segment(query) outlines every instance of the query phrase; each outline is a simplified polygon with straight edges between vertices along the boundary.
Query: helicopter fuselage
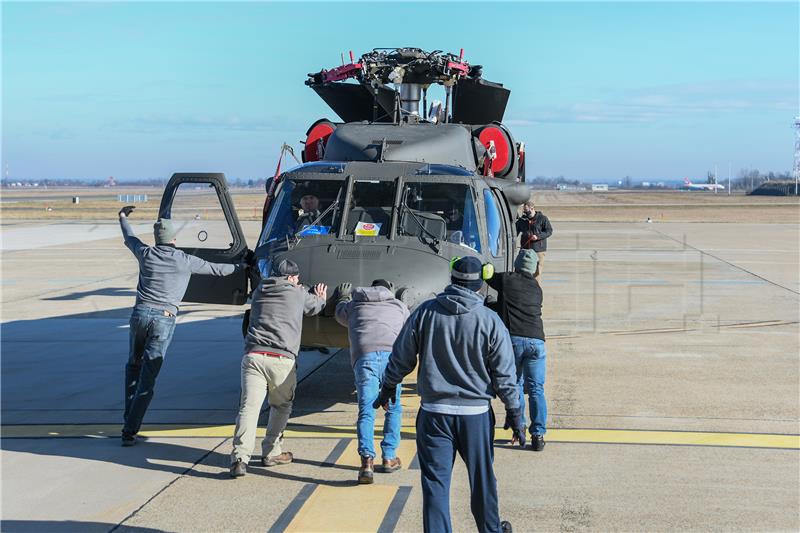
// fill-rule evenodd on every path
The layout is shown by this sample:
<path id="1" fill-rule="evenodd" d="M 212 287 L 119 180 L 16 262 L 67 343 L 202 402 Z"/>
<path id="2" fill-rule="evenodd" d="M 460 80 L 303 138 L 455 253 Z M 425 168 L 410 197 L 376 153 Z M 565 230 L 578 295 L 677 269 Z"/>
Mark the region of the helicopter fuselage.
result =
<path id="1" fill-rule="evenodd" d="M 302 282 L 308 284 L 324 283 L 330 287 L 330 303 L 321 315 L 306 319 L 303 336 L 304 345 L 347 346 L 347 333 L 333 318 L 335 305 L 333 289 L 341 283 L 349 282 L 356 286 L 367 286 L 377 279 L 386 279 L 393 283 L 399 296 L 412 308 L 441 291 L 449 282 L 449 265 L 453 257 L 475 256 L 501 273 L 511 268 L 509 251 L 514 247 L 513 219 L 519 200 L 519 192 L 509 201 L 507 194 L 510 184 L 482 177 L 460 167 L 402 162 L 342 162 L 324 161 L 304 165 L 282 174 L 255 252 L 256 260 L 261 276 L 268 275 L 272 262 L 288 258 L 299 265 Z M 311 213 L 296 207 L 304 204 Z"/>

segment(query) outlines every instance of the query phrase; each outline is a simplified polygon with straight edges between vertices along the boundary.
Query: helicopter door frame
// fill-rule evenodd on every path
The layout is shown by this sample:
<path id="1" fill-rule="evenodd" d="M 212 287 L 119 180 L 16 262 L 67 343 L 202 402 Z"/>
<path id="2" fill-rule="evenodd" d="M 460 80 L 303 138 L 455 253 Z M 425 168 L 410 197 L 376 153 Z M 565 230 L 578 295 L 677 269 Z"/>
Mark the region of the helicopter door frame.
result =
<path id="1" fill-rule="evenodd" d="M 398 232 L 398 227 L 400 222 L 401 212 L 401 208 L 403 193 L 404 181 L 402 176 L 398 176 L 395 180 L 395 196 L 392 209 L 392 220 L 390 226 L 389 240 L 391 241 L 395 240 Z"/>
<path id="2" fill-rule="evenodd" d="M 250 253 L 236 211 L 229 193 L 229 189 L 224 173 L 174 173 L 164 190 L 159 209 L 159 218 L 171 219 L 173 203 L 180 186 L 184 184 L 208 185 L 214 189 L 232 237 L 231 245 L 226 249 L 176 247 L 184 252 L 213 263 L 239 264 L 245 261 L 246 257 Z M 240 305 L 246 303 L 249 292 L 247 269 L 241 269 L 228 276 L 192 275 L 182 302 Z"/>
<path id="3" fill-rule="evenodd" d="M 510 205 L 501 188 L 494 187 L 490 187 L 492 195 L 495 199 L 498 206 L 505 216 L 501 216 L 504 231 L 505 243 L 505 271 L 509 272 L 513 270 L 513 265 L 516 254 L 516 236 L 514 231 L 515 227 L 514 225 L 515 215 L 511 209 Z"/>
<path id="4" fill-rule="evenodd" d="M 350 174 L 345 177 L 345 189 L 344 202 L 341 206 L 342 212 L 341 210 L 342 216 L 336 238 L 338 240 L 343 240 L 346 234 L 347 224 L 347 219 L 349 218 L 352 192 L 353 190 L 354 179 L 352 174 Z M 354 235 L 352 239 L 355 239 Z"/>

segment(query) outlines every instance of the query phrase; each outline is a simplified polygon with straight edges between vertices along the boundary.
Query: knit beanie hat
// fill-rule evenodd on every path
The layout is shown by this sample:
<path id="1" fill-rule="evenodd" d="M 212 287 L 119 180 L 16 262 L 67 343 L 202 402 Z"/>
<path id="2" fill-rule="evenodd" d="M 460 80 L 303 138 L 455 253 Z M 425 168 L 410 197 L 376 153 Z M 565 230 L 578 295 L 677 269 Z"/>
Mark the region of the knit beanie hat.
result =
<path id="1" fill-rule="evenodd" d="M 384 279 L 377 279 L 372 282 L 371 286 L 374 287 L 379 286 L 387 288 L 389 291 L 394 292 L 394 287 L 393 283 Z"/>
<path id="2" fill-rule="evenodd" d="M 159 218 L 154 225 L 154 234 L 156 245 L 169 244 L 176 238 L 176 232 L 170 219 Z"/>
<path id="3" fill-rule="evenodd" d="M 481 274 L 482 270 L 482 265 L 479 259 L 470 256 L 459 259 L 453 266 L 451 272 L 451 283 L 461 286 L 477 292 L 482 288 L 483 282 Z"/>
<path id="4" fill-rule="evenodd" d="M 523 272 L 533 275 L 536 271 L 538 263 L 538 257 L 533 249 L 521 249 L 515 260 L 514 266 L 516 271 Z"/>
<path id="5" fill-rule="evenodd" d="M 297 264 L 293 261 L 284 259 L 277 263 L 273 263 L 272 270 L 272 275 L 278 277 L 286 277 L 299 275 L 299 268 Z"/>

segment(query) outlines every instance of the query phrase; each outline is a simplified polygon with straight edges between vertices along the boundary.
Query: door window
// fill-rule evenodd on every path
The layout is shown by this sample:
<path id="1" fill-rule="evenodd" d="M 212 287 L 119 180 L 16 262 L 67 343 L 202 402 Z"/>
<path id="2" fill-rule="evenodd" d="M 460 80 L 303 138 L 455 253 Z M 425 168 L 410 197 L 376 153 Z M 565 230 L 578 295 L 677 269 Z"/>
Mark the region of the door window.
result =
<path id="1" fill-rule="evenodd" d="M 229 250 L 233 245 L 234 240 L 232 230 L 226 218 L 216 189 L 213 184 L 203 183 L 184 182 L 179 184 L 174 194 L 170 214 L 171 219 L 176 232 L 176 238 L 177 246 L 183 248 L 200 249 Z"/>
<path id="2" fill-rule="evenodd" d="M 484 189 L 483 192 L 487 221 L 487 229 L 489 245 L 489 249 L 494 257 L 499 257 L 503 255 L 504 251 L 503 222 L 495 198 L 490 189 Z"/>

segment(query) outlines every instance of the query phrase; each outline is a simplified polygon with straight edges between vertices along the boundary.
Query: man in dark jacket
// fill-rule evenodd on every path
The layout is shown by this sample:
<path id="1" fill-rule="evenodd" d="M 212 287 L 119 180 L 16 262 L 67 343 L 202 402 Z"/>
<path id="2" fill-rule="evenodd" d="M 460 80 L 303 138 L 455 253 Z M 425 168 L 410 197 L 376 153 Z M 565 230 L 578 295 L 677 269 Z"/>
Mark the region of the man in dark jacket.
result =
<path id="1" fill-rule="evenodd" d="M 553 230 L 549 220 L 543 213 L 536 211 L 533 200 L 530 200 L 523 205 L 523 214 L 516 221 L 516 233 L 521 236 L 520 245 L 522 249 L 533 249 L 536 253 L 538 260 L 535 276 L 539 280 L 543 269 L 543 263 L 547 247 L 547 239 L 552 235 Z"/>
<path id="2" fill-rule="evenodd" d="M 433 299 L 422 303 L 409 318 L 396 340 L 384 375 L 379 404 L 386 406 L 395 395 L 395 389 L 417 364 L 419 353 L 418 389 L 422 402 L 417 419 L 416 436 L 423 494 L 423 525 L 426 532 L 446 533 L 452 531 L 449 508 L 450 484 L 455 453 L 460 453 L 469 473 L 472 512 L 479 532 L 510 531 L 510 524 L 500 522 L 496 481 L 493 469 L 494 414 L 489 403 L 498 394 L 506 408 L 506 429 L 510 428 L 524 446 L 525 428 L 520 415 L 512 348 L 509 333 L 496 313 L 484 306 L 484 299 L 478 292 L 483 286 L 481 261 L 471 256 L 455 261 L 451 271 L 451 285 Z"/>
<path id="3" fill-rule="evenodd" d="M 487 282 L 498 294 L 498 299 L 494 307 L 509 330 L 514 351 L 518 380 L 520 405 L 523 421 L 525 417 L 524 393 L 528 394 L 531 419 L 530 432 L 532 437 L 531 448 L 535 451 L 543 451 L 545 441 L 547 409 L 544 391 L 546 368 L 546 355 L 544 330 L 541 315 L 542 299 L 542 291 L 534 275 L 537 265 L 537 257 L 533 250 L 521 250 L 516 260 L 514 272 L 497 274 Z"/>
<path id="4" fill-rule="evenodd" d="M 268 467 L 291 463 L 294 455 L 282 449 L 282 436 L 291 413 L 296 384 L 296 359 L 300 345 L 303 315 L 311 316 L 320 313 L 326 304 L 327 288 L 324 284 L 315 284 L 312 294 L 299 283 L 299 268 L 295 262 L 283 260 L 274 264 L 270 276 L 260 282 L 253 292 L 249 325 L 245 341 L 245 352 L 241 366 L 241 396 L 234 437 L 230 471 L 232 477 L 244 476 L 254 447 L 259 415 L 264 399 L 268 398 L 270 409 L 268 424 L 265 437 L 262 443 L 262 466 Z"/>
<path id="5" fill-rule="evenodd" d="M 246 266 L 240 265 L 210 263 L 175 248 L 176 232 L 170 219 L 159 219 L 154 225 L 155 246 L 148 246 L 135 236 L 127 218 L 136 207 L 126 205 L 118 214 L 125 245 L 133 253 L 139 264 L 139 273 L 135 304 L 130 320 L 130 331 L 129 356 L 125 369 L 125 398 L 124 425 L 122 431 L 122 446 L 134 446 L 147 409 L 154 395 L 155 383 L 174 332 L 179 305 L 185 293 L 192 274 L 223 276 L 229 275 Z"/>
<path id="6" fill-rule="evenodd" d="M 351 362 L 354 372 L 359 411 L 357 424 L 358 452 L 361 458 L 361 468 L 358 474 L 359 484 L 369 484 L 373 482 L 374 462 L 375 455 L 374 438 L 375 409 L 373 405 L 379 394 L 383 374 L 390 358 L 392 346 L 410 313 L 406 305 L 395 297 L 391 282 L 380 279 L 373 282 L 371 287 L 359 287 L 353 290 L 351 284 L 345 283 L 337 288 L 338 301 L 335 314 L 336 321 L 348 329 Z M 385 413 L 384 424 L 384 436 L 381 443 L 383 471 L 387 473 L 399 470 L 402 466 L 396 452 L 400 441 L 402 410 L 399 399 L 401 391 L 398 385 L 394 399 Z"/>

